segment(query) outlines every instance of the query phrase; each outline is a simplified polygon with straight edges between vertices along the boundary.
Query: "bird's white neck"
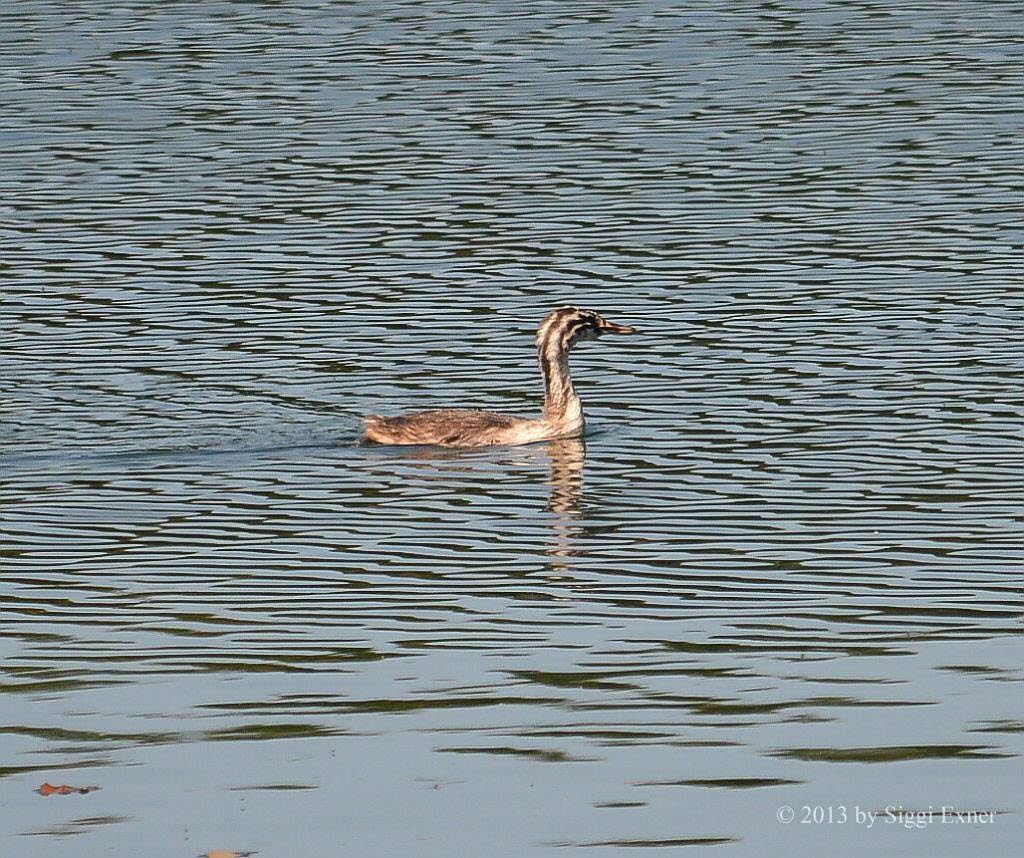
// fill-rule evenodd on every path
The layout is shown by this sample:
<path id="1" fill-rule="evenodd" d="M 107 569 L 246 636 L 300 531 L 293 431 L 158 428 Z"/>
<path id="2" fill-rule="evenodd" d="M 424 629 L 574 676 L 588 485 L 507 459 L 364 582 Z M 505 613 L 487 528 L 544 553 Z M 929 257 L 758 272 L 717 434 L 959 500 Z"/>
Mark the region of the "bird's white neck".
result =
<path id="1" fill-rule="evenodd" d="M 570 375 L 568 360 L 568 350 L 555 338 L 539 344 L 538 357 L 545 383 L 544 419 L 555 427 L 569 429 L 577 429 L 583 426 L 583 414 L 580 400 L 574 389 Z"/>

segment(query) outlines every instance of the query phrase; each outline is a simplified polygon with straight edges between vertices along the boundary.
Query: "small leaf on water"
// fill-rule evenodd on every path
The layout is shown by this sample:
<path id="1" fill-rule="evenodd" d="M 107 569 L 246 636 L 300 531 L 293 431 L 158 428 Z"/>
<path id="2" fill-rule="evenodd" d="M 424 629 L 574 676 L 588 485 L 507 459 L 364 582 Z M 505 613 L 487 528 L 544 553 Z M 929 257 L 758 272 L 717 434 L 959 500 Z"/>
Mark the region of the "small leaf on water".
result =
<path id="1" fill-rule="evenodd" d="M 198 858 L 246 858 L 258 854 L 254 851 L 249 851 L 241 852 L 229 850 L 216 849 L 203 853 Z"/>
<path id="2" fill-rule="evenodd" d="M 100 789 L 100 786 L 93 785 L 81 787 L 75 787 L 67 785 L 54 786 L 45 781 L 44 784 L 35 791 L 43 796 L 77 794 L 85 794 Z"/>

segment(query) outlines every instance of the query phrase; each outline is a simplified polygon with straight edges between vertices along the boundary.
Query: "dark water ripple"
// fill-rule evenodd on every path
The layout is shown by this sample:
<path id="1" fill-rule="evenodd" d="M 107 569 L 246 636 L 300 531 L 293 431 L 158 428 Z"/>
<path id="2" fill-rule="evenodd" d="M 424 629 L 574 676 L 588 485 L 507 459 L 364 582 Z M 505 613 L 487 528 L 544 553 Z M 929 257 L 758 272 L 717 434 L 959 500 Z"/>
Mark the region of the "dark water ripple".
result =
<path id="1" fill-rule="evenodd" d="M 217 848 L 383 855 L 587 853 L 716 846 L 722 854 L 864 854 L 867 842 L 894 854 L 1010 854 L 1024 844 L 1018 786 L 1021 745 L 1021 366 L 1020 9 L 1009 3 L 684 5 L 648 0 L 616 4 L 431 2 L 423 3 L 24 4 L 0 47 L 0 317 L 0 552 L 1 852 L 103 856 L 143 842 L 148 856 L 191 855 Z M 586 441 L 464 452 L 358 447 L 358 414 L 464 403 L 528 414 L 540 399 L 531 335 L 544 311 L 563 302 L 591 306 L 642 329 L 642 338 L 581 349 L 573 364 L 591 427 Z M 997 812 L 991 825 L 782 825 L 780 805 L 919 810 L 942 806 Z M 102 785 L 87 796 L 43 799 L 31 792 L 42 782 Z"/>

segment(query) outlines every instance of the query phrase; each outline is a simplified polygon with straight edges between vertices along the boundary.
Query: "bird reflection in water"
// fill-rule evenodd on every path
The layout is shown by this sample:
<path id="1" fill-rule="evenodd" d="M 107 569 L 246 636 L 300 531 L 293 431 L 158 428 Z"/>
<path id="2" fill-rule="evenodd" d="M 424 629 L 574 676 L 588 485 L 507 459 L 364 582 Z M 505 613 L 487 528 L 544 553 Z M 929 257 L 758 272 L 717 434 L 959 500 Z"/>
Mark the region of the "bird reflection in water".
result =
<path id="1" fill-rule="evenodd" d="M 363 448 L 373 459 L 413 463 L 432 464 L 430 469 L 417 469 L 417 477 L 427 483 L 449 488 L 456 481 L 461 487 L 462 497 L 489 495 L 488 483 L 480 479 L 486 472 L 481 470 L 481 462 L 500 464 L 507 476 L 523 468 L 535 474 L 540 467 L 548 466 L 548 499 L 544 509 L 552 517 L 542 517 L 549 522 L 552 531 L 550 546 L 544 550 L 549 559 L 548 567 L 553 577 L 564 578 L 572 567 L 571 558 L 579 555 L 578 541 L 583 528 L 579 522 L 583 501 L 583 469 L 587 448 L 582 438 L 565 438 L 528 446 L 514 447 L 490 447 L 485 452 L 474 450 L 457 450 L 436 446 Z M 502 480 L 497 485 L 504 485 L 508 481 Z"/>
<path id="2" fill-rule="evenodd" d="M 579 438 L 568 438 L 549 442 L 546 446 L 550 460 L 550 494 L 546 510 L 554 514 L 552 547 L 546 552 L 550 559 L 549 568 L 554 573 L 563 574 L 571 568 L 570 558 L 578 554 L 577 541 L 583 527 L 579 524 L 583 497 L 583 467 L 586 455 L 585 442 Z"/>
<path id="3" fill-rule="evenodd" d="M 548 511 L 575 517 L 580 512 L 583 485 L 582 470 L 586 454 L 585 442 L 578 438 L 551 441 L 546 445 L 550 458 L 550 477 L 549 482 L 551 490 L 547 507 Z"/>

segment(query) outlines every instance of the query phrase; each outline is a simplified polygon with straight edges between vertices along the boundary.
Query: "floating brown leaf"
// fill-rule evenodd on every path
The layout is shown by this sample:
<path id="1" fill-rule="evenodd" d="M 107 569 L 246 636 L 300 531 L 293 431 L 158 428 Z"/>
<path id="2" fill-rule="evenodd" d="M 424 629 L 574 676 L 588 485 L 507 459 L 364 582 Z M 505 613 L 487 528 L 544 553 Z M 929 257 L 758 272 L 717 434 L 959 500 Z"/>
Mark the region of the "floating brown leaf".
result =
<path id="1" fill-rule="evenodd" d="M 54 786 L 45 781 L 42 786 L 35 791 L 43 796 L 77 794 L 86 794 L 99 788 L 101 787 L 93 785 L 81 787 L 75 787 L 67 785 Z"/>

